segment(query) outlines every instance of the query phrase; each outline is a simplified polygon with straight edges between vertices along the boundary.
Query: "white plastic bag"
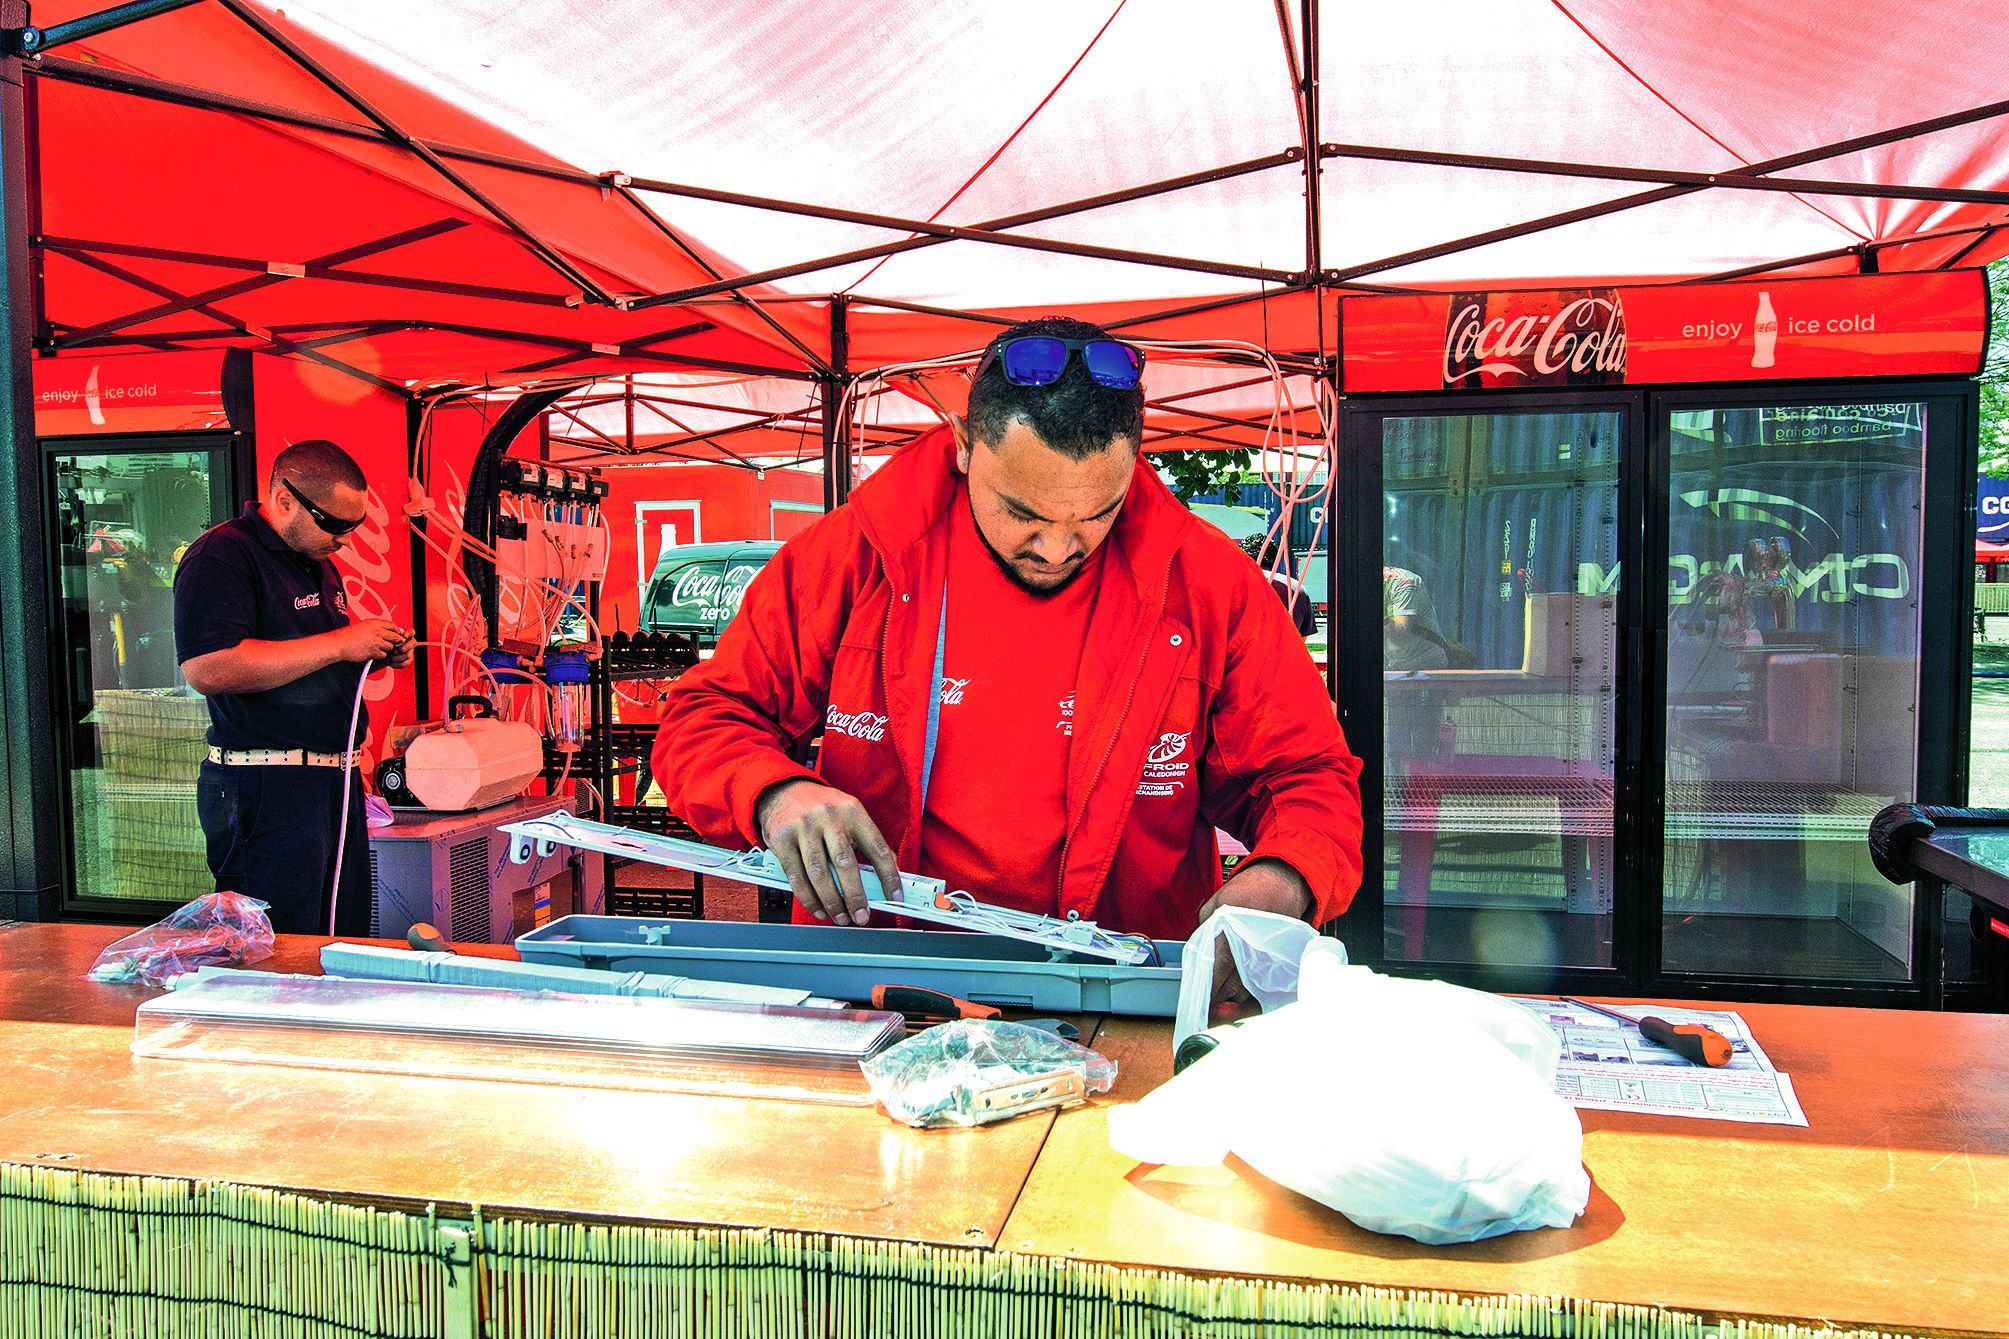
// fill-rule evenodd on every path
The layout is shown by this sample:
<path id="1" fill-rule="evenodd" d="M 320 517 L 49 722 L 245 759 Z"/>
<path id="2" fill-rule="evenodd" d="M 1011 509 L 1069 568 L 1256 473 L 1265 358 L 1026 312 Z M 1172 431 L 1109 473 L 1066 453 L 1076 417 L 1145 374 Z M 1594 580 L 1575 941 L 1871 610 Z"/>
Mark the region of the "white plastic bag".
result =
<path id="1" fill-rule="evenodd" d="M 1217 954 L 1224 949 L 1232 956 L 1239 979 L 1266 1012 L 1297 998 L 1302 961 L 1307 951 L 1336 955 L 1340 963 L 1346 963 L 1345 948 L 1338 940 L 1320 937 L 1310 925 L 1294 918 L 1244 908 L 1223 906 L 1189 938 L 1182 954 L 1182 972 L 1174 1026 L 1175 1050 L 1189 1035 L 1207 1029 Z"/>
<path id="2" fill-rule="evenodd" d="M 1526 1228 L 1569 1226 L 1587 1205 L 1590 1181 L 1581 1164 L 1582 1132 L 1576 1112 L 1553 1092 L 1559 1043 L 1529 1012 L 1493 996 L 1440 982 L 1393 979 L 1347 963 L 1341 947 L 1280 916 L 1228 908 L 1205 924 L 1186 948 L 1180 1023 L 1196 978 L 1203 993 L 1212 981 L 1212 944 L 1223 935 L 1259 1001 L 1294 987 L 1297 999 L 1219 1033 L 1220 1046 L 1144 1099 L 1109 1112 L 1111 1145 L 1139 1162 L 1207 1166 L 1235 1153 L 1268 1178 L 1333 1208 L 1364 1228 L 1437 1244 L 1471 1241 Z M 1293 940 L 1299 943 L 1294 982 L 1276 951 Z"/>

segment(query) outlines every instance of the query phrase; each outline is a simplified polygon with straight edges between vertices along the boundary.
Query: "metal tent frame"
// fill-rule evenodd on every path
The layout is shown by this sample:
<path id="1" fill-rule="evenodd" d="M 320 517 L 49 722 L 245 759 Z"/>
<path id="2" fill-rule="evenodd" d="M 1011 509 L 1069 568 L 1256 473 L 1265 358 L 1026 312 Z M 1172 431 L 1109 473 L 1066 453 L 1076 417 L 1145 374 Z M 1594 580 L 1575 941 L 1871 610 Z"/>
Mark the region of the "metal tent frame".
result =
<path id="1" fill-rule="evenodd" d="M 1194 272 L 1255 285 L 1252 291 L 1143 312 L 1113 323 L 1124 330 L 1308 292 L 1319 315 L 1315 347 L 1288 350 L 1337 384 L 1338 352 L 1324 347 L 1328 305 L 1345 293 L 1415 291 L 1367 282 L 1390 270 L 1701 192 L 1784 192 L 2009 206 L 2009 191 L 1794 177 L 1791 170 L 1842 154 L 2009 116 L 2005 100 L 1771 158 L 1730 173 L 1695 173 L 1644 166 L 1461 154 L 1325 141 L 1321 131 L 1319 0 L 1275 0 L 1276 20 L 1301 139 L 1259 157 L 971 224 L 953 225 L 520 158 L 417 136 L 244 0 L 214 0 L 252 34 L 356 114 L 350 121 L 55 55 L 67 45 L 191 6 L 198 0 L 138 0 L 44 29 L 31 26 L 25 0 L 0 0 L 0 311 L 5 311 L 9 363 L 0 410 L 6 442 L 0 488 L 0 564 L 16 572 L 15 598 L 0 601 L 0 636 L 12 649 L 47 646 L 51 614 L 39 523 L 44 504 L 34 432 L 30 358 L 105 349 L 173 349 L 227 344 L 319 362 L 414 404 L 451 387 L 410 388 L 331 353 L 346 343 L 401 333 L 446 332 L 525 351 L 510 374 L 605 375 L 591 367 L 700 369 L 782 377 L 816 389 L 804 409 L 706 433 L 706 445 L 761 425 L 814 420 L 820 426 L 828 505 L 840 504 L 850 476 L 849 439 L 836 408 L 852 378 L 847 313 L 859 305 L 960 319 L 987 330 L 1002 318 L 858 292 L 806 298 L 764 290 L 775 281 L 954 242 Z M 41 233 L 36 88 L 47 80 L 387 147 L 421 163 L 464 203 L 466 214 L 503 231 L 557 283 L 551 290 L 460 283 L 355 267 L 359 263 L 468 226 L 455 216 L 290 263 Z M 1640 183 L 1636 193 L 1367 260 L 1332 264 L 1320 227 L 1323 166 L 1341 159 Z M 1304 180 L 1304 256 L 1295 270 L 1057 240 L 1022 231 L 1042 223 L 1251 175 L 1290 170 Z M 474 181 L 471 166 L 596 189 L 619 201 L 668 248 L 712 274 L 707 282 L 654 293 L 616 292 Z M 47 679 L 14 653 L 0 665 L 0 705 L 5 714 L 0 783 L 13 821 L 0 838 L 0 913 L 45 914 L 55 890 L 54 758 Z M 886 230 L 890 241 L 756 271 L 723 274 L 649 203 L 655 197 L 698 200 Z M 233 299 L 303 280 L 492 302 L 496 324 L 378 319 L 261 326 L 232 313 Z M 774 339 L 774 365 L 719 359 L 674 347 L 714 326 L 690 319 L 611 344 L 508 323 L 507 313 L 606 308 L 623 312 L 714 303 L 741 312 Z M 143 294 L 128 313 L 74 327 L 47 311 L 42 273 L 52 257 L 89 267 Z M 1696 280 L 1721 281 L 1849 256 L 1871 274 L 1889 249 L 1927 240 L 1968 237 L 1940 266 L 1959 265 L 2009 224 L 2004 219 L 1774 259 Z M 121 265 L 121 260 L 177 261 L 235 277 L 188 293 Z M 821 356 L 777 314 L 801 302 L 827 302 L 829 353 Z M 1179 436 L 1240 446 L 1230 432 L 1251 422 L 1185 411 Z M 184 311 L 211 324 L 137 334 L 137 329 Z M 661 413 L 664 406 L 632 393 L 631 402 Z"/>

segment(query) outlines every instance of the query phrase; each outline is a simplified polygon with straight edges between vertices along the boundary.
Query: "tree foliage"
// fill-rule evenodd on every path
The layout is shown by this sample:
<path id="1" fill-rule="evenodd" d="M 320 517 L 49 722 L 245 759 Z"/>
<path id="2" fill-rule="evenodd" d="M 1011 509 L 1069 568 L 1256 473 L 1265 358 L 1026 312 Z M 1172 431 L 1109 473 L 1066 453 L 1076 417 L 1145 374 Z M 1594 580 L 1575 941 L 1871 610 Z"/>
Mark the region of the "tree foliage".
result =
<path id="1" fill-rule="evenodd" d="M 1980 468 L 1982 473 L 2009 479 L 2009 258 L 1990 265 L 1987 270 L 1990 289 L 1988 345 L 1980 378 Z"/>
<path id="2" fill-rule="evenodd" d="M 1240 485 L 1255 482 L 1246 453 L 1232 450 L 1197 449 L 1154 453 L 1152 459 L 1160 469 L 1173 493 L 1182 501 L 1190 502 L 1193 498 L 1219 494 L 1227 505 L 1236 505 Z"/>

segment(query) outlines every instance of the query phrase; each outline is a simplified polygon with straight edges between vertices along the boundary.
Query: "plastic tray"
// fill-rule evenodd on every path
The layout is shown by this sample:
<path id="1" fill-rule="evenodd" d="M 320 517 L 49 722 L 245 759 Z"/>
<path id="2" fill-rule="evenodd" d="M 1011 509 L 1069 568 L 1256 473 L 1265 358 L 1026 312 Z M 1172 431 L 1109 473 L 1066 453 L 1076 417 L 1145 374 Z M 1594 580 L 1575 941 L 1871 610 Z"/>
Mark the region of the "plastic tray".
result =
<path id="1" fill-rule="evenodd" d="M 1054 962 L 1039 946 L 999 937 L 961 932 L 569 915 L 520 937 L 514 943 L 524 961 L 681 975 L 809 990 L 815 994 L 856 1001 L 869 999 L 872 987 L 885 984 L 927 987 L 973 1001 L 1007 1008 L 1060 1013 L 1091 1012 L 1171 1018 L 1176 1012 L 1182 942 L 1155 941 L 1162 966 L 1131 966 L 1077 956 Z M 663 943 L 648 943 L 643 927 L 660 930 Z"/>

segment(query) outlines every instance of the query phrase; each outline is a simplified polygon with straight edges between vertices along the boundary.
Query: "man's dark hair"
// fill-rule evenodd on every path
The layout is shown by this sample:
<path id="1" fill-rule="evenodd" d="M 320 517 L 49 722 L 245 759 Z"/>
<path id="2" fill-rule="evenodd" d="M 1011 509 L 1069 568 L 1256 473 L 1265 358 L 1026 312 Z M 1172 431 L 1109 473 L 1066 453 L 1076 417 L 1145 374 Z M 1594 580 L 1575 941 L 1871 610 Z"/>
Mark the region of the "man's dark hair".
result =
<path id="1" fill-rule="evenodd" d="M 1050 448 L 1071 459 L 1081 460 L 1108 448 L 1114 439 L 1124 439 L 1134 451 L 1142 436 L 1144 397 L 1141 386 L 1119 391 L 1096 383 L 1079 354 L 1071 353 L 1059 381 L 1043 386 L 1018 386 L 1006 379 L 1002 358 L 995 359 L 971 387 L 967 421 L 973 439 L 995 447 L 1014 421 L 1025 424 Z M 1072 318 L 1049 316 L 1012 326 L 993 345 L 1021 336 L 1050 336 L 1066 339 L 1112 338 L 1099 326 Z"/>
<path id="2" fill-rule="evenodd" d="M 365 491 L 367 483 L 363 470 L 348 453 L 332 442 L 324 439 L 307 439 L 288 446 L 275 459 L 272 468 L 272 478 L 288 480 L 318 502 L 324 501 L 326 489 L 338 485 Z"/>

